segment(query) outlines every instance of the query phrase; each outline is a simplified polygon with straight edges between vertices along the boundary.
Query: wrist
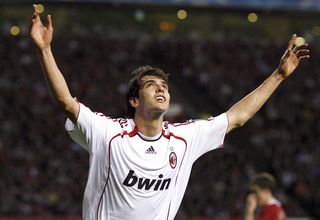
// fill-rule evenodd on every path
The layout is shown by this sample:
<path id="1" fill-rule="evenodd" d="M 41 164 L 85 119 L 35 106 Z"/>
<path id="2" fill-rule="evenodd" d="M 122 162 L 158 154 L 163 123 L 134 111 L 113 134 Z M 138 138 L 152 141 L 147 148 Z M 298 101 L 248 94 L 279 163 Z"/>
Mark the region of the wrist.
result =
<path id="1" fill-rule="evenodd" d="M 49 44 L 49 46 L 38 48 L 38 52 L 43 55 L 45 55 L 49 53 L 51 53 L 51 47 Z"/>
<path id="2" fill-rule="evenodd" d="M 278 67 L 273 73 L 272 75 L 274 76 L 277 81 L 284 81 L 282 80 L 286 79 L 286 77 L 284 73 L 280 70 L 279 69 Z"/>

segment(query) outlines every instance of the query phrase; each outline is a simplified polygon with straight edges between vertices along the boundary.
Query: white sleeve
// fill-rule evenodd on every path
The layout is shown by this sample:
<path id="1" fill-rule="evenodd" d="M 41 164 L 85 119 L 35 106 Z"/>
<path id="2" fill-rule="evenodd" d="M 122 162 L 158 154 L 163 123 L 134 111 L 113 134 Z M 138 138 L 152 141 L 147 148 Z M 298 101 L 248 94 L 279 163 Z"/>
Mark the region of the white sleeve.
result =
<path id="1" fill-rule="evenodd" d="M 222 146 L 224 141 L 225 136 L 227 131 L 228 123 L 228 119 L 226 113 L 224 113 L 214 117 L 212 117 L 207 120 L 199 120 L 195 121 L 194 133 L 194 137 L 192 141 L 192 153 L 194 161 L 207 152 L 215 149 Z"/>
<path id="2" fill-rule="evenodd" d="M 94 153 L 97 150 L 107 142 L 107 136 L 109 130 L 110 132 L 110 127 L 115 126 L 115 123 L 108 119 L 104 116 L 99 115 L 93 112 L 87 107 L 80 103 L 80 112 L 75 125 L 70 119 L 66 119 L 65 128 L 68 132 L 70 136 L 73 140 L 84 148 L 90 153 Z"/>

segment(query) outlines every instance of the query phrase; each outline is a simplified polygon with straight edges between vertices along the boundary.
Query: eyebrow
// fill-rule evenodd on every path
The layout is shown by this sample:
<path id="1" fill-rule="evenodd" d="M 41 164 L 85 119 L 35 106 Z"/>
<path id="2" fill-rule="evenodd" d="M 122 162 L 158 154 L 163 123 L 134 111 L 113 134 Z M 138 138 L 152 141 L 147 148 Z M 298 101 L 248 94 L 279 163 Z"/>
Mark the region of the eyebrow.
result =
<path id="1" fill-rule="evenodd" d="M 148 79 L 150 80 L 147 80 L 142 83 L 142 87 L 149 82 L 153 82 L 154 83 L 157 81 L 153 79 Z M 160 80 L 162 81 L 160 82 L 168 87 L 168 83 L 164 80 Z"/>

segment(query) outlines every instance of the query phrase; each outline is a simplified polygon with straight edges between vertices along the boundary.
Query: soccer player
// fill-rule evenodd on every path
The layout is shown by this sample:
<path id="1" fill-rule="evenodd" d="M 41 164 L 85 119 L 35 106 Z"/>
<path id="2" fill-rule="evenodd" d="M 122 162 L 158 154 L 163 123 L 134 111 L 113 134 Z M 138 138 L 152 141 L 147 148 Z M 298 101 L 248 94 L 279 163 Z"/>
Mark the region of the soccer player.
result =
<path id="1" fill-rule="evenodd" d="M 258 173 L 254 178 L 251 183 L 251 187 L 252 191 L 247 197 L 246 205 L 245 216 L 244 220 L 255 220 L 255 211 L 258 205 L 262 208 L 258 215 L 257 220 L 285 220 L 286 216 L 284 210 L 281 205 L 281 203 L 277 200 L 275 196 L 276 184 L 275 178 L 271 174 L 265 173 Z"/>
<path id="2" fill-rule="evenodd" d="M 30 34 L 38 51 L 45 78 L 53 98 L 65 113 L 68 119 L 65 126 L 73 140 L 78 143 L 90 153 L 90 165 L 87 184 L 84 195 L 83 206 L 83 219 L 88 220 L 157 220 L 174 219 L 183 197 L 188 181 L 193 163 L 202 155 L 223 145 L 225 135 L 235 128 L 240 127 L 248 121 L 262 106 L 284 79 L 291 75 L 299 64 L 301 60 L 309 57 L 308 45 L 293 46 L 297 35 L 293 35 L 283 56 L 280 61 L 279 67 L 255 90 L 233 106 L 226 112 L 206 120 L 193 120 L 183 123 L 173 123 L 164 122 L 163 118 L 169 107 L 170 97 L 167 74 L 160 69 L 147 66 L 140 67 L 133 71 L 132 78 L 129 83 L 128 100 L 128 118 L 114 119 L 99 113 L 95 113 L 72 97 L 62 74 L 58 68 L 51 50 L 51 44 L 53 30 L 51 16 L 47 15 L 47 26 L 43 25 L 34 5 L 34 12 L 31 25 Z"/>

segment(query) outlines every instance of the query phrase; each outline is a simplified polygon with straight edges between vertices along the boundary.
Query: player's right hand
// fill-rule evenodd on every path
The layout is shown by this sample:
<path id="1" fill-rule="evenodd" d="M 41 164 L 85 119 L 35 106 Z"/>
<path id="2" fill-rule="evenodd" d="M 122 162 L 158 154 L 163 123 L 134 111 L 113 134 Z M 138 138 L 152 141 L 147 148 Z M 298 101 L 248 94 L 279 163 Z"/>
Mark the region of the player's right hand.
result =
<path id="1" fill-rule="evenodd" d="M 43 49 L 50 48 L 50 45 L 52 40 L 53 32 L 51 16 L 49 14 L 47 17 L 47 26 L 44 26 L 37 11 L 37 7 L 34 3 L 33 8 L 34 11 L 30 28 L 30 35 L 32 39 L 36 45 L 40 50 Z"/>

